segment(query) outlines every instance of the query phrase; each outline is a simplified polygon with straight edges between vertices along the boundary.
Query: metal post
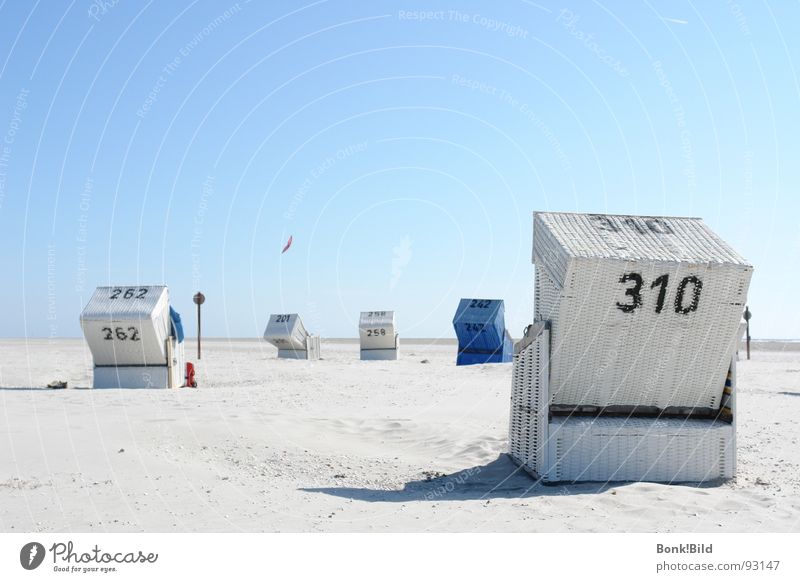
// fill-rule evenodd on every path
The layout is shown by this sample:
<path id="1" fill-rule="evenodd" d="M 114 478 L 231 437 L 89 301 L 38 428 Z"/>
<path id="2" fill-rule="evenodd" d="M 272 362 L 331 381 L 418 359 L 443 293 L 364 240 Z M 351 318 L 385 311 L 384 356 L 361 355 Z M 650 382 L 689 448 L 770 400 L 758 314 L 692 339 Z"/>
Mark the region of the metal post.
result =
<path id="1" fill-rule="evenodd" d="M 744 314 L 744 318 L 746 322 L 746 343 L 747 359 L 750 360 L 751 345 L 750 324 L 750 320 L 752 315 L 747 305 Z"/>
<path id="2" fill-rule="evenodd" d="M 202 293 L 198 291 L 193 297 L 193 301 L 197 306 L 197 359 L 200 360 L 201 358 L 201 305 L 205 302 L 205 297 Z"/>
<path id="3" fill-rule="evenodd" d="M 200 360 L 201 358 L 201 308 L 199 303 L 197 306 L 197 359 Z"/>

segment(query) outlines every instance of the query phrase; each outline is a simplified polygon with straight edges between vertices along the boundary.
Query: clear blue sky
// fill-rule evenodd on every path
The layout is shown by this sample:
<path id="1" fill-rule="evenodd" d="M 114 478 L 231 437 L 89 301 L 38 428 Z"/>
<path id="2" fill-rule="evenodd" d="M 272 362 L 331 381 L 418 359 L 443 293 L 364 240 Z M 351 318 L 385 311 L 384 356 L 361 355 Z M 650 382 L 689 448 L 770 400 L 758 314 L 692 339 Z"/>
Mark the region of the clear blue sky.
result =
<path id="1" fill-rule="evenodd" d="M 451 319 L 460 296 L 505 298 L 508 326 L 516 337 L 532 316 L 531 211 L 552 210 L 701 216 L 756 267 L 750 297 L 755 337 L 799 338 L 800 152 L 800 6 L 796 3 L 546 2 L 266 2 L 0 1 L 0 301 L 3 306 L 0 336 L 79 336 L 78 314 L 97 284 L 167 283 L 176 308 L 191 320 L 191 295 L 199 288 L 206 294 L 205 333 L 215 336 L 259 336 L 270 312 L 300 312 L 311 330 L 327 336 L 354 336 L 360 309 L 394 309 L 404 337 L 453 337 Z M 279 253 L 290 233 L 295 243 L 285 255 Z"/>

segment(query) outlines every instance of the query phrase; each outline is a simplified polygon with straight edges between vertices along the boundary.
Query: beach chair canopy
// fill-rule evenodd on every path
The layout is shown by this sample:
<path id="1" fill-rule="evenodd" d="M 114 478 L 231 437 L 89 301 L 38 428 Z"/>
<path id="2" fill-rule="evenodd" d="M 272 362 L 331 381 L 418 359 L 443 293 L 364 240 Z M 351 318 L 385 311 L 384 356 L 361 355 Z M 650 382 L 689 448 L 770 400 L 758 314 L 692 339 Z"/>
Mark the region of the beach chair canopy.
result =
<path id="1" fill-rule="evenodd" d="M 281 350 L 290 350 L 305 351 L 307 345 L 306 340 L 309 335 L 297 313 L 289 314 L 271 314 L 264 335 L 264 339 L 276 347 Z"/>
<path id="2" fill-rule="evenodd" d="M 366 311 L 360 313 L 359 328 L 360 345 L 362 350 L 383 349 L 396 349 L 395 315 L 393 311 Z"/>
<path id="3" fill-rule="evenodd" d="M 456 313 L 453 319 L 453 324 L 458 340 L 459 350 L 469 350 L 475 352 L 481 352 L 492 353 L 502 348 L 506 333 L 504 319 L 504 300 L 490 299 L 473 299 L 465 298 L 460 300 Z"/>
<path id="4" fill-rule="evenodd" d="M 533 261 L 536 268 L 534 318 L 550 324 L 550 404 L 575 406 L 586 405 L 605 407 L 617 405 L 654 407 L 719 408 L 728 369 L 739 338 L 739 327 L 753 267 L 698 218 L 685 218 L 539 212 L 533 214 Z"/>
<path id="5" fill-rule="evenodd" d="M 104 286 L 96 289 L 80 316 L 80 323 L 96 366 L 128 366 L 163 365 L 166 359 L 166 339 L 177 333 L 179 341 L 183 335 L 179 317 L 173 319 L 170 315 L 168 290 L 166 286 Z"/>

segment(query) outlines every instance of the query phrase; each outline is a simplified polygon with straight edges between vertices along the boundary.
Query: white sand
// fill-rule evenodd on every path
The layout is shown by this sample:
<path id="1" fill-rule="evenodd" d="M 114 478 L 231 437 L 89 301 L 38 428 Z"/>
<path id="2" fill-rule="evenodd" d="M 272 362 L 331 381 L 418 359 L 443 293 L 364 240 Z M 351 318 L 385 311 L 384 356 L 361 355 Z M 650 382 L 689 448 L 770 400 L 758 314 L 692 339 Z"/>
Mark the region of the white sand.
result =
<path id="1" fill-rule="evenodd" d="M 323 343 L 323 362 L 277 361 L 274 348 L 258 341 L 206 341 L 197 390 L 82 390 L 91 383 L 91 357 L 82 340 L 0 340 L 0 531 L 606 531 L 764 531 L 777 532 L 800 531 L 800 353 L 798 344 L 756 351 L 752 362 L 741 362 L 739 400 L 739 473 L 735 481 L 711 487 L 638 484 L 539 486 L 505 457 L 511 365 L 454 367 L 455 345 L 403 344 L 400 362 L 359 362 L 356 343 Z M 69 380 L 70 389 L 58 391 L 41 388 L 54 379 Z"/>

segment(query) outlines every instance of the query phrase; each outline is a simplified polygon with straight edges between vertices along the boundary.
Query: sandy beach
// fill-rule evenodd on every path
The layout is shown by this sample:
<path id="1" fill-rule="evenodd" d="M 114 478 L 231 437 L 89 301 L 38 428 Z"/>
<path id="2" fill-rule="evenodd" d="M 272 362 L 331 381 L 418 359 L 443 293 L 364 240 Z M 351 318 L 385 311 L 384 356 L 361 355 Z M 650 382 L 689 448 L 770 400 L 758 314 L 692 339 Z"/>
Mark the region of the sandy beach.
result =
<path id="1" fill-rule="evenodd" d="M 511 364 L 455 367 L 455 344 L 449 341 L 403 340 L 401 360 L 394 362 L 359 362 L 357 341 L 323 341 L 320 362 L 277 360 L 275 349 L 259 340 L 207 340 L 198 369 L 198 390 L 91 390 L 92 357 L 83 340 L 4 340 L 0 341 L 0 530 L 56 532 L 397 531 L 660 532 L 800 532 L 800 451 L 797 428 L 800 415 L 800 343 L 771 342 L 757 345 L 751 361 L 740 361 L 738 407 L 738 475 L 734 481 L 703 487 L 641 483 L 542 486 L 516 468 L 506 456 Z M 53 379 L 69 381 L 66 391 L 43 388 Z M 187 358 L 193 360 L 193 343 L 187 340 Z"/>

